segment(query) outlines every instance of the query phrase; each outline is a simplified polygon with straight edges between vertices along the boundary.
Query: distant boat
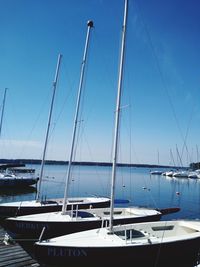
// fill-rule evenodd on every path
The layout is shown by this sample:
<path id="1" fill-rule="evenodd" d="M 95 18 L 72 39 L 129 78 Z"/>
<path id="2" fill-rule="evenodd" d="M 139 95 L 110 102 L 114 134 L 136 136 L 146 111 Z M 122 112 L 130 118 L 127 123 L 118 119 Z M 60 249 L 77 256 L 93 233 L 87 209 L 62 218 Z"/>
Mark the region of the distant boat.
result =
<path id="1" fill-rule="evenodd" d="M 0 166 L 0 172 L 12 169 L 12 168 L 16 168 L 17 167 L 18 168 L 25 167 L 25 164 L 17 163 L 1 163 Z"/>
<path id="2" fill-rule="evenodd" d="M 162 171 L 156 170 L 154 171 L 150 171 L 150 174 L 153 175 L 160 175 L 164 172 Z"/>
<path id="3" fill-rule="evenodd" d="M 169 221 L 149 222 L 134 224 L 127 224 L 114 226 L 114 199 L 115 187 L 113 183 L 111 194 L 110 221 L 109 227 L 79 232 L 50 239 L 36 242 L 34 251 L 37 262 L 61 267 L 67 265 L 71 267 L 84 266 L 91 267 L 114 266 L 119 267 L 124 266 L 129 267 L 133 266 L 144 267 L 178 266 L 191 267 L 196 265 L 198 260 L 200 243 L 200 222 L 194 221 Z M 115 171 L 117 155 L 117 147 L 119 118 L 121 89 L 121 84 L 123 69 L 123 64 L 124 46 L 128 8 L 128 0 L 125 0 L 125 5 L 123 29 L 122 42 L 123 44 L 121 54 L 117 100 L 116 116 L 113 163 L 113 177 L 115 177 Z"/>
<path id="4" fill-rule="evenodd" d="M 175 171 L 165 171 L 167 172 L 163 172 L 162 175 L 165 176 L 172 177 L 174 172 Z"/>
<path id="5" fill-rule="evenodd" d="M 14 173 L 15 174 L 20 173 L 20 174 L 24 173 L 28 173 L 31 174 L 35 173 L 35 169 L 31 168 L 26 168 L 28 167 L 22 168 L 24 167 L 14 167 L 12 168 L 8 168 L 8 171 Z"/>
<path id="6" fill-rule="evenodd" d="M 14 187 L 12 188 L 20 187 L 24 187 L 33 185 L 37 184 L 37 183 L 39 179 L 38 177 L 29 177 L 21 176 L 13 174 L 6 174 L 0 173 L 0 186 L 1 188 L 5 187 L 7 188 Z"/>
<path id="7" fill-rule="evenodd" d="M 155 171 L 150 171 L 150 174 L 153 175 L 160 175 L 164 172 L 160 170 L 153 170 Z M 159 155 L 159 151 L 157 151 L 158 163 L 158 167 L 160 164 Z"/>
<path id="8" fill-rule="evenodd" d="M 199 178 L 200 176 L 200 170 L 198 169 L 194 171 L 190 171 L 188 174 L 188 178 L 195 179 Z"/>
<path id="9" fill-rule="evenodd" d="M 198 178 L 198 174 L 194 171 L 195 172 L 189 172 L 188 174 L 188 178 L 193 179 L 197 179 Z"/>
<path id="10" fill-rule="evenodd" d="M 189 175 L 188 171 L 178 171 L 173 173 L 173 177 L 180 178 L 188 178 L 188 173 Z"/>
<path id="11" fill-rule="evenodd" d="M 175 167 L 176 165 L 174 159 L 173 153 L 171 149 L 170 150 L 170 156 L 171 160 L 173 163 L 174 168 L 168 171 L 163 172 L 162 175 L 165 176 L 172 177 L 175 171 Z"/>

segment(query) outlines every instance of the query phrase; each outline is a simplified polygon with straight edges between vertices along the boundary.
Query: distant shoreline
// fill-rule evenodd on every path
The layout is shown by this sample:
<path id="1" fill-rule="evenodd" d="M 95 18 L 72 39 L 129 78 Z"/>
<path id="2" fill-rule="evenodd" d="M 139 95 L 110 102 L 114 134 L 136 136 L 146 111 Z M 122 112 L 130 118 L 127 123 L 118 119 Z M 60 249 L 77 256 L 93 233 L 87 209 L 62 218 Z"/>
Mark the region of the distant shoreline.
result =
<path id="1" fill-rule="evenodd" d="M 36 164 L 41 164 L 41 160 L 37 159 L 0 159 L 0 164 L 13 164 L 17 165 Z M 177 167 L 165 165 L 147 164 L 136 164 L 122 163 L 118 163 L 117 166 L 122 167 L 137 167 L 156 168 L 179 168 L 181 167 Z M 112 163 L 106 162 L 89 162 L 84 161 L 80 162 L 73 162 L 73 165 L 92 166 L 112 166 Z M 47 160 L 46 159 L 45 164 L 50 165 L 67 165 L 68 163 L 68 161 L 53 160 Z"/>

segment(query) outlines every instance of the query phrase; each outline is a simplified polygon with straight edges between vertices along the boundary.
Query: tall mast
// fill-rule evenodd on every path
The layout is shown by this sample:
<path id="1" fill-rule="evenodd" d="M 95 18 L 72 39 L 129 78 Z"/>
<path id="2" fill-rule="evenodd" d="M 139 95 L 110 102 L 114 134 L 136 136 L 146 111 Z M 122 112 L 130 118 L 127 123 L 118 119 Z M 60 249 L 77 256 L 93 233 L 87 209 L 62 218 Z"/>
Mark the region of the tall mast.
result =
<path id="1" fill-rule="evenodd" d="M 176 166 L 173 154 L 172 149 L 170 149 L 170 160 L 172 160 L 173 166 L 174 168 Z"/>
<path id="2" fill-rule="evenodd" d="M 119 133 L 120 115 L 121 97 L 122 85 L 123 73 L 124 65 L 123 67 L 124 62 L 125 50 L 126 29 L 126 28 L 128 12 L 128 0 L 125 0 L 124 17 L 122 31 L 122 37 L 121 50 L 119 68 L 118 84 L 117 97 L 116 105 L 115 118 L 115 127 L 114 136 L 113 157 L 112 171 L 111 190 L 111 200 L 110 215 L 110 219 L 109 232 L 113 234 L 113 216 L 114 206 L 115 186 L 116 170 L 116 166 L 118 158 L 118 145 Z"/>
<path id="3" fill-rule="evenodd" d="M 7 89 L 9 88 L 5 88 L 4 93 L 3 102 L 2 106 L 2 110 L 0 124 L 0 136 L 1 136 L 3 121 L 4 113 L 5 105 L 6 97 Z"/>
<path id="4" fill-rule="evenodd" d="M 182 161 L 178 148 L 177 144 L 176 144 L 177 158 L 177 163 L 179 160 L 181 167 L 183 167 Z"/>
<path id="5" fill-rule="evenodd" d="M 196 150 L 197 160 L 197 164 L 199 161 L 199 155 L 198 146 L 196 144 Z"/>
<path id="6" fill-rule="evenodd" d="M 160 165 L 159 152 L 159 150 L 157 150 L 158 163 L 158 165 Z"/>
<path id="7" fill-rule="evenodd" d="M 41 184 L 43 176 L 44 169 L 44 165 L 46 156 L 47 144 L 48 144 L 49 132 L 50 127 L 51 123 L 51 119 L 52 115 L 54 102 L 56 89 L 57 88 L 57 84 L 59 72 L 62 55 L 60 54 L 59 53 L 58 57 L 56 69 L 55 76 L 53 83 L 53 91 L 51 103 L 49 113 L 47 128 L 46 133 L 44 148 L 43 153 L 42 159 L 40 172 L 39 179 L 39 184 L 37 193 L 36 197 L 36 201 L 39 201 L 40 197 L 41 189 Z"/>
<path id="8" fill-rule="evenodd" d="M 64 198 L 62 210 L 62 214 L 65 214 L 67 205 L 67 201 L 68 195 L 71 172 L 72 161 L 74 154 L 74 147 L 76 135 L 77 126 L 79 114 L 80 103 L 82 92 L 83 82 L 85 70 L 85 66 L 87 55 L 91 29 L 93 26 L 93 21 L 88 21 L 87 24 L 87 30 L 85 46 L 84 51 L 83 58 L 81 66 L 81 71 L 79 84 L 77 100 L 73 127 L 71 143 L 70 156 L 68 165 L 68 169 L 67 173 L 66 182 L 64 193 Z"/>

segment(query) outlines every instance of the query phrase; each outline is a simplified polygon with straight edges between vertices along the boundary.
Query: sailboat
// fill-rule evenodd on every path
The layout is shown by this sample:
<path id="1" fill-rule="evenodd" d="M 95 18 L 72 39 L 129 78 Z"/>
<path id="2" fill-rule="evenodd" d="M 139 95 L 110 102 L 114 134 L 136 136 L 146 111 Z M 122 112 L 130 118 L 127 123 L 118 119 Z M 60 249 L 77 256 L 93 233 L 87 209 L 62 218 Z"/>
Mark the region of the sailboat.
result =
<path id="1" fill-rule="evenodd" d="M 63 198 L 57 199 L 53 199 L 43 200 L 41 197 L 41 188 L 43 176 L 45 161 L 47 147 L 50 127 L 53 108 L 58 79 L 59 72 L 61 61 L 62 55 L 59 53 L 58 57 L 56 69 L 55 76 L 53 83 L 53 90 L 51 102 L 47 127 L 44 146 L 41 166 L 38 186 L 37 195 L 35 200 L 27 201 L 23 201 L 4 203 L 0 204 L 0 217 L 3 218 L 14 216 L 26 215 L 31 214 L 35 214 L 47 212 L 60 211 L 63 205 Z M 78 206 L 80 210 L 82 208 L 96 207 L 94 208 L 103 207 L 108 207 L 110 203 L 110 199 L 105 197 L 79 197 L 75 198 L 69 198 L 67 204 L 67 208 L 71 209 L 71 206 Z"/>
<path id="2" fill-rule="evenodd" d="M 178 149 L 177 144 L 176 146 L 177 156 L 180 162 L 181 168 L 181 170 L 178 170 L 173 173 L 173 177 L 180 178 L 188 178 L 189 171 L 185 170 L 182 170 L 183 166 L 182 160 L 179 152 Z"/>
<path id="3" fill-rule="evenodd" d="M 160 175 L 164 172 L 161 170 L 154 170 L 149 172 L 151 173 L 149 174 L 154 175 Z M 157 152 L 158 162 L 158 168 L 160 164 L 159 157 L 159 151 Z"/>
<path id="4" fill-rule="evenodd" d="M 23 176 L 15 175 L 17 174 L 7 173 L 0 173 L 0 187 L 3 188 L 24 188 L 28 186 L 36 185 L 39 179 L 38 177 Z"/>
<path id="5" fill-rule="evenodd" d="M 37 177 L 31 176 L 17 175 L 11 172 L 7 172 L 7 171 L 5 172 L 0 172 L 0 187 L 3 188 L 12 188 L 25 187 L 37 184 L 39 178 Z M 0 121 L 0 137 L 1 135 L 3 122 L 5 106 L 6 98 L 6 96 L 8 88 L 5 88 L 4 93 L 3 99 L 1 116 Z"/>
<path id="6" fill-rule="evenodd" d="M 68 186 L 71 173 L 71 163 L 73 156 L 75 135 L 76 131 L 76 124 L 78 119 L 78 115 L 81 92 L 84 68 L 82 69 L 81 76 L 80 86 L 79 86 L 77 102 L 72 138 L 70 158 L 68 167 L 67 180 L 62 210 L 61 212 L 57 212 L 20 216 L 13 218 L 7 218 L 4 222 L 3 227 L 9 232 L 12 237 L 25 240 L 26 239 L 38 240 L 39 239 L 51 238 L 60 235 L 73 233 L 79 231 L 83 231 L 108 225 L 110 216 L 110 208 L 106 208 L 79 210 L 78 207 L 67 211 L 66 209 L 69 190 Z M 115 225 L 127 223 L 142 222 L 152 220 L 160 220 L 162 213 L 159 211 L 152 209 L 133 207 L 126 208 L 122 207 L 120 208 L 115 208 L 113 222 Z M 89 21 L 84 54 L 82 68 L 86 61 L 87 50 L 90 30 L 93 25 L 93 21 Z"/>
<path id="7" fill-rule="evenodd" d="M 118 90 L 116 114 L 115 125 L 114 146 L 112 175 L 111 202 L 109 227 L 102 228 L 79 232 L 73 234 L 65 235 L 55 238 L 40 241 L 35 243 L 35 256 L 38 262 L 48 264 L 48 266 L 66 266 L 66 264 L 71 267 L 84 266 L 90 267 L 111 266 L 137 266 L 141 267 L 146 266 L 150 267 L 161 266 L 178 266 L 191 267 L 197 264 L 200 244 L 200 221 L 168 221 L 150 222 L 119 225 L 114 226 L 113 222 L 114 210 L 115 178 L 117 155 L 117 148 L 119 129 L 119 119 L 122 75 L 123 70 L 124 47 L 128 9 L 128 0 L 125 0 L 124 18 L 122 38 L 122 44 L 119 75 Z"/>
<path id="8" fill-rule="evenodd" d="M 173 154 L 172 149 L 170 149 L 170 157 L 171 161 L 169 162 L 173 163 L 173 169 L 167 171 L 162 173 L 163 176 L 172 177 L 173 177 L 174 171 L 175 173 L 176 166 Z"/>

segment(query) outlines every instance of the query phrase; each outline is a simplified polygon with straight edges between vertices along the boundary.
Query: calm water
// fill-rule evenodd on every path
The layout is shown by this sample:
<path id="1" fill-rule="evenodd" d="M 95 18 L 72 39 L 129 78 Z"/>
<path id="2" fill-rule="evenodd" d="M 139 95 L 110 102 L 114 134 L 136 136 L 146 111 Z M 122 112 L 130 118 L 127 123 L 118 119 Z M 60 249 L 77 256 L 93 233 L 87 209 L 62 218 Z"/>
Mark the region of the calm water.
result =
<path id="1" fill-rule="evenodd" d="M 154 175 L 150 176 L 149 172 L 150 170 L 146 168 L 134 168 L 122 167 L 124 168 L 118 168 L 117 176 L 116 193 L 116 199 L 127 199 L 131 201 L 129 205 L 144 206 L 149 206 L 154 208 L 177 207 L 177 206 L 181 208 L 180 212 L 169 215 L 163 217 L 163 219 L 178 219 L 176 218 L 192 219 L 196 218 L 200 219 L 200 179 L 176 178 L 168 178 L 164 176 L 160 176 Z M 91 196 L 95 195 L 106 196 L 110 196 L 110 189 L 111 167 L 80 166 L 73 167 L 72 177 L 70 185 L 70 196 Z M 44 198 L 59 197 L 63 197 L 64 188 L 66 176 L 67 166 L 55 165 L 46 165 L 44 179 L 42 186 L 42 194 Z M 30 200 L 35 198 L 36 192 L 35 188 L 24 191 L 15 190 L 9 191 L 0 191 L 0 203 L 22 200 Z M 37 174 L 39 172 L 40 165 L 32 165 L 27 167 L 35 168 Z"/>

